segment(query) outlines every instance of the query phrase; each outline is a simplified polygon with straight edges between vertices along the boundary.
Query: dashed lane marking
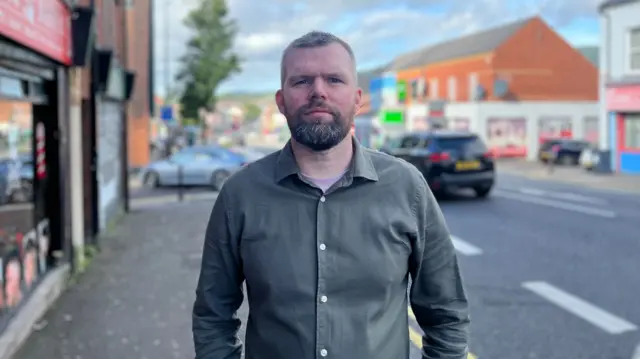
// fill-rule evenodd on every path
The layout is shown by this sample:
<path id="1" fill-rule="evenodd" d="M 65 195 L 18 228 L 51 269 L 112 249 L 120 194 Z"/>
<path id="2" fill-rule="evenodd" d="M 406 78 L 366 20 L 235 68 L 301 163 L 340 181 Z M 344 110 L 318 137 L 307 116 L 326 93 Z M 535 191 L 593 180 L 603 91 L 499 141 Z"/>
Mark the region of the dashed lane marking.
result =
<path id="1" fill-rule="evenodd" d="M 497 190 L 493 192 L 494 196 L 528 203 L 540 205 L 584 214 L 607 218 L 616 218 L 617 214 L 610 210 L 596 208 L 553 200 L 509 192 L 501 190 Z"/>
<path id="2" fill-rule="evenodd" d="M 455 236 L 451 236 L 451 239 L 456 250 L 460 253 L 466 256 L 473 256 L 480 255 L 484 252 L 481 249 Z"/>
<path id="3" fill-rule="evenodd" d="M 563 309 L 571 313 L 596 326 L 610 334 L 618 334 L 638 330 L 637 326 L 594 305 L 580 298 L 543 281 L 534 281 L 532 282 L 526 282 L 522 284 L 523 288 L 527 289 Z"/>

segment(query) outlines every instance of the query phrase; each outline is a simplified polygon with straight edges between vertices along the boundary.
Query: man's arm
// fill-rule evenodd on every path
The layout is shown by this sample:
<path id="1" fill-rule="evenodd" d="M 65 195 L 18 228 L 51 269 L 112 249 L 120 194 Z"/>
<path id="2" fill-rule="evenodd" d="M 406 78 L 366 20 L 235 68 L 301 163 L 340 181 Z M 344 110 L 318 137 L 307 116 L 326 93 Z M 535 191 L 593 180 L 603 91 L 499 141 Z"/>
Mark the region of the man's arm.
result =
<path id="1" fill-rule="evenodd" d="M 214 205 L 206 231 L 200 274 L 196 292 L 196 298 L 193 310 L 193 316 L 192 329 L 196 355 L 195 359 L 241 359 L 242 345 L 237 335 L 241 324 L 236 314 L 243 301 L 242 283 L 244 279 L 238 248 L 238 239 L 227 204 L 226 193 L 223 187 Z"/>
<path id="2" fill-rule="evenodd" d="M 424 333 L 422 355 L 424 359 L 466 359 L 468 354 L 468 328 L 470 322 L 468 304 L 454 247 L 443 215 L 437 202 L 427 184 L 420 174 L 417 186 L 416 200 L 414 210 L 418 230 L 413 245 L 413 251 L 410 259 L 409 268 L 412 279 L 410 294 L 410 302 L 417 321 Z"/>

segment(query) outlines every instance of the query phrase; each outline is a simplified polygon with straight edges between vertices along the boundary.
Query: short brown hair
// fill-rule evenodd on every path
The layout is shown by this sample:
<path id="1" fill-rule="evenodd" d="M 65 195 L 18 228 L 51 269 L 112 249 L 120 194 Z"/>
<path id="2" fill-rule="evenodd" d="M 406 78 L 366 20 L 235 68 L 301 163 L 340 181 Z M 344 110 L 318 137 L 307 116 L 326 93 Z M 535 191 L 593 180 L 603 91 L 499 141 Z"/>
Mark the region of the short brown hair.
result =
<path id="1" fill-rule="evenodd" d="M 342 46 L 347 51 L 353 62 L 353 69 L 356 82 L 357 82 L 356 60 L 355 55 L 350 45 L 345 41 L 331 33 L 319 31 L 312 31 L 294 40 L 287 46 L 283 52 L 281 60 L 281 86 L 284 85 L 285 77 L 285 65 L 284 65 L 287 55 L 294 49 L 312 48 L 328 46 L 328 45 L 336 43 Z"/>

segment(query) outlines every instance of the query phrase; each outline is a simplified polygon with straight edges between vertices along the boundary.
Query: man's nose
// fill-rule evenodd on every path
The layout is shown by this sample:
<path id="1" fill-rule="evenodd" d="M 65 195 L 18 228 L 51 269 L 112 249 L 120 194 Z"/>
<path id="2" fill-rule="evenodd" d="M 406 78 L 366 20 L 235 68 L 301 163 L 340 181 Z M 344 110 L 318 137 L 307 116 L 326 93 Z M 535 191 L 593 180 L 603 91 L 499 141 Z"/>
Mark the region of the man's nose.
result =
<path id="1" fill-rule="evenodd" d="M 313 84 L 310 93 L 310 97 L 313 98 L 317 97 L 321 98 L 326 99 L 327 95 L 327 88 L 326 84 L 322 78 L 316 78 L 313 82 Z"/>

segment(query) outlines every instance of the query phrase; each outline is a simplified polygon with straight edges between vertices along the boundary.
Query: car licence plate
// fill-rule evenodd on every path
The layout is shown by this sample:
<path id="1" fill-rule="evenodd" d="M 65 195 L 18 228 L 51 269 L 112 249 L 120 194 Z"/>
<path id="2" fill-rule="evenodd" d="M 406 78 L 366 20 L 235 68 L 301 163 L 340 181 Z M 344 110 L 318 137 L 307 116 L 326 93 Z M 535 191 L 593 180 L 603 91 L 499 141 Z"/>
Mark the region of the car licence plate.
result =
<path id="1" fill-rule="evenodd" d="M 458 161 L 456 164 L 455 168 L 457 171 L 461 171 L 474 170 L 478 169 L 482 166 L 481 165 L 479 161 Z"/>

